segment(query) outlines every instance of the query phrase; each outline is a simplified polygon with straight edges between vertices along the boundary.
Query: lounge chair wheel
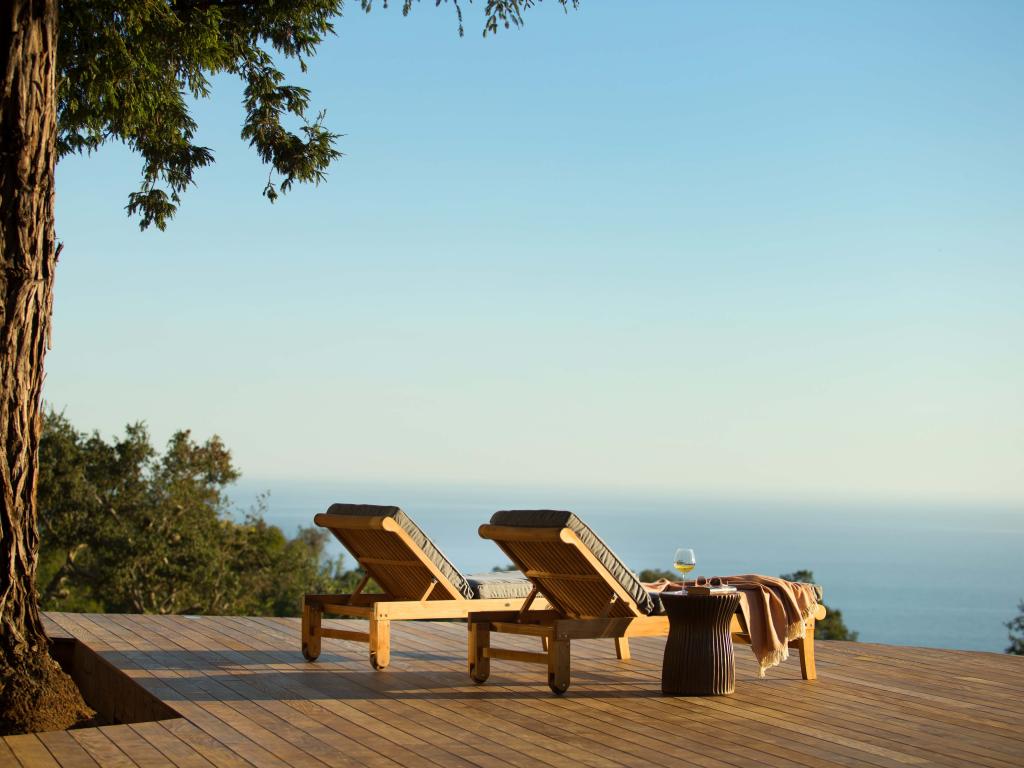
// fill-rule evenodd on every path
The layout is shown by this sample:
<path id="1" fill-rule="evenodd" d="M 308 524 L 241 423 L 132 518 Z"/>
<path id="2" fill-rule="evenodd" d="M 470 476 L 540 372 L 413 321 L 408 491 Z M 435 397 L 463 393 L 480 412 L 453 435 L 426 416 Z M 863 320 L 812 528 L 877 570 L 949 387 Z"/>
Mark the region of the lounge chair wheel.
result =
<path id="1" fill-rule="evenodd" d="M 387 667 L 387 663 L 383 663 L 379 662 L 377 653 L 373 652 L 370 652 L 370 661 L 371 665 L 375 670 L 379 671 L 384 669 Z"/>
<path id="2" fill-rule="evenodd" d="M 486 682 L 489 677 L 489 670 L 484 670 L 476 665 L 470 665 L 470 676 L 475 683 L 482 684 Z"/>
<path id="3" fill-rule="evenodd" d="M 569 681 L 560 682 L 556 682 L 554 674 L 548 674 L 548 683 L 551 690 L 557 695 L 561 695 L 565 693 L 569 686 Z"/>
<path id="4" fill-rule="evenodd" d="M 316 661 L 319 656 L 319 650 L 315 653 L 311 651 L 307 643 L 302 643 L 302 653 L 305 659 L 310 662 Z"/>

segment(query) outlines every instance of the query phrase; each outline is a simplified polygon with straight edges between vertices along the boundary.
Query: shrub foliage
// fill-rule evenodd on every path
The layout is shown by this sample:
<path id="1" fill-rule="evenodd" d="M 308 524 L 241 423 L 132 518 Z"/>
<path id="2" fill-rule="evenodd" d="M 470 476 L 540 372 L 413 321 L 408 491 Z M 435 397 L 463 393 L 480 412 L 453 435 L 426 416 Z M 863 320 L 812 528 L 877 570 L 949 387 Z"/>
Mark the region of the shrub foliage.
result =
<path id="1" fill-rule="evenodd" d="M 1024 655 L 1024 599 L 1018 604 L 1019 615 L 1015 618 L 1005 624 L 1009 630 L 1010 645 L 1006 648 L 1006 653 L 1017 655 Z"/>
<path id="2" fill-rule="evenodd" d="M 44 419 L 39 485 L 40 563 L 37 580 L 43 609 L 105 612 L 261 615 L 297 615 L 303 593 L 341 591 L 360 575 L 342 570 L 342 559 L 326 555 L 327 532 L 305 527 L 292 539 L 263 519 L 266 498 L 240 520 L 232 515 L 225 489 L 239 477 L 228 450 L 217 436 L 197 443 L 188 431 L 175 432 L 161 455 L 152 445 L 146 427 L 140 423 L 127 426 L 124 435 L 108 442 L 97 433 L 81 433 L 61 414 L 49 412 Z"/>

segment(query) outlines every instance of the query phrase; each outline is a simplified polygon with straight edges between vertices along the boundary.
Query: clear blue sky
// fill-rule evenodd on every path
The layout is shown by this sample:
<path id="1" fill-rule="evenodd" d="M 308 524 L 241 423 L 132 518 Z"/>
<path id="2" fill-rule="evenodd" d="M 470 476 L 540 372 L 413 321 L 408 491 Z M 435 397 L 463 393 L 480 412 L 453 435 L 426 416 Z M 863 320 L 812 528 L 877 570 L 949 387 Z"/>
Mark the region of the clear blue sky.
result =
<path id="1" fill-rule="evenodd" d="M 179 426 L 223 437 L 248 478 L 362 482 L 452 482 L 676 490 L 748 495 L 1024 501 L 1024 53 L 1024 2 L 616 2 L 585 0 L 567 16 L 553 2 L 528 15 L 526 28 L 480 39 L 480 6 L 467 9 L 467 37 L 458 39 L 453 9 L 424 3 L 405 19 L 394 8 L 365 16 L 353 4 L 303 78 L 347 153 L 321 187 L 298 189 L 271 207 L 260 194 L 268 172 L 240 139 L 240 87 L 218 79 L 213 99 L 196 106 L 200 141 L 217 152 L 166 233 L 138 231 L 122 210 L 140 164 L 118 145 L 58 168 L 58 235 L 66 243 L 58 273 L 54 336 L 44 397 L 82 427 L 113 434 L 129 421 L 146 420 L 160 442 Z"/>

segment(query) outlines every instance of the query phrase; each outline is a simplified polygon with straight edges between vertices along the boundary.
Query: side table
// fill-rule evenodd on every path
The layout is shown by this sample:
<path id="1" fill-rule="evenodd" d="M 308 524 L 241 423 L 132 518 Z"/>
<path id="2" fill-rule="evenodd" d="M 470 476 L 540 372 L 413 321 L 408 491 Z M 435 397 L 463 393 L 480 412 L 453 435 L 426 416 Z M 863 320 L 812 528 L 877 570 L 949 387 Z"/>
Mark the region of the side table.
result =
<path id="1" fill-rule="evenodd" d="M 672 695 L 720 695 L 733 693 L 735 686 L 735 667 L 730 626 L 732 617 L 738 608 L 740 599 L 737 593 L 701 596 L 664 593 L 660 595 L 669 619 L 670 629 L 664 653 L 662 676 L 662 693 Z"/>

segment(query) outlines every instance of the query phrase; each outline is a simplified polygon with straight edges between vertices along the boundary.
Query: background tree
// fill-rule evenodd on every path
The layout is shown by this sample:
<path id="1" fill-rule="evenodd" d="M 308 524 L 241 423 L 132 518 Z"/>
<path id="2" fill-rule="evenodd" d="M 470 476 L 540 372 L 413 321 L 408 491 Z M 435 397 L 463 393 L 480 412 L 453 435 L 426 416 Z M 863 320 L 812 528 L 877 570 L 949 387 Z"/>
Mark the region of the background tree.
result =
<path id="1" fill-rule="evenodd" d="M 850 630 L 844 623 L 841 610 L 823 603 L 827 612 L 826 618 L 815 623 L 815 639 L 857 641 L 859 636 L 858 632 Z M 811 570 L 799 570 L 789 574 L 782 574 L 781 579 L 798 582 L 814 583 L 814 576 Z"/>
<path id="2" fill-rule="evenodd" d="M 57 0 L 6 0 L 0 7 L 0 244 L 0 431 L 3 441 L 0 463 L 0 553 L 0 733 L 25 729 L 61 728 L 88 713 L 72 682 L 50 657 L 33 585 L 38 545 L 35 514 L 40 399 L 43 377 L 43 359 L 49 340 L 53 279 L 57 259 L 53 223 L 56 124 L 56 86 Z"/>
<path id="3" fill-rule="evenodd" d="M 359 579 L 360 573 L 343 571 L 343 559 L 326 556 L 327 531 L 305 527 L 291 540 L 277 527 L 265 523 L 266 496 L 240 522 L 232 515 L 225 488 L 239 477 L 226 447 L 215 437 L 199 445 L 186 430 L 172 436 L 162 456 L 152 446 L 143 424 L 128 425 L 124 437 L 107 443 L 97 434 L 78 432 L 63 415 L 50 412 L 45 417 L 40 452 L 40 486 L 38 499 L 41 541 L 38 581 L 43 608 L 57 610 L 171 614 L 299 615 L 301 596 L 309 591 L 324 593 L 338 592 Z"/>
<path id="4" fill-rule="evenodd" d="M 1018 605 L 1019 615 L 1015 618 L 1005 624 L 1009 630 L 1010 645 L 1006 648 L 1006 653 L 1017 655 L 1024 655 L 1024 599 Z"/>
<path id="5" fill-rule="evenodd" d="M 662 579 L 670 581 L 677 581 L 680 577 L 679 572 L 662 569 L 643 569 L 638 574 L 638 579 L 642 582 L 648 583 L 658 581 Z"/>
<path id="6" fill-rule="evenodd" d="M 309 118 L 309 91 L 285 82 L 277 58 L 298 59 L 303 69 L 342 11 L 342 0 L 276 0 L 272 3 L 211 0 L 7 0 L 0 7 L 0 330 L 0 557 L 0 733 L 66 727 L 85 709 L 72 684 L 49 656 L 34 584 L 37 563 L 36 498 L 43 362 L 49 342 L 54 278 L 59 252 L 54 233 L 54 168 L 59 154 L 94 150 L 111 139 L 124 142 L 142 157 L 142 177 L 139 189 L 129 195 L 127 209 L 143 227 L 165 227 L 198 169 L 213 162 L 212 150 L 192 143 L 196 128 L 187 99 L 210 96 L 210 77 L 221 72 L 238 76 L 245 84 L 242 135 L 271 170 L 263 193 L 271 200 L 297 182 L 321 182 L 329 164 L 338 157 L 334 135 L 323 124 L 323 112 Z M 522 14 L 536 0 L 486 0 L 484 33 L 522 24 Z M 461 27 L 462 11 L 457 0 L 452 0 Z M 403 0 L 403 13 L 409 13 L 413 0 Z M 362 9 L 369 11 L 373 0 L 361 0 Z M 558 0 L 564 7 L 577 0 Z"/>

